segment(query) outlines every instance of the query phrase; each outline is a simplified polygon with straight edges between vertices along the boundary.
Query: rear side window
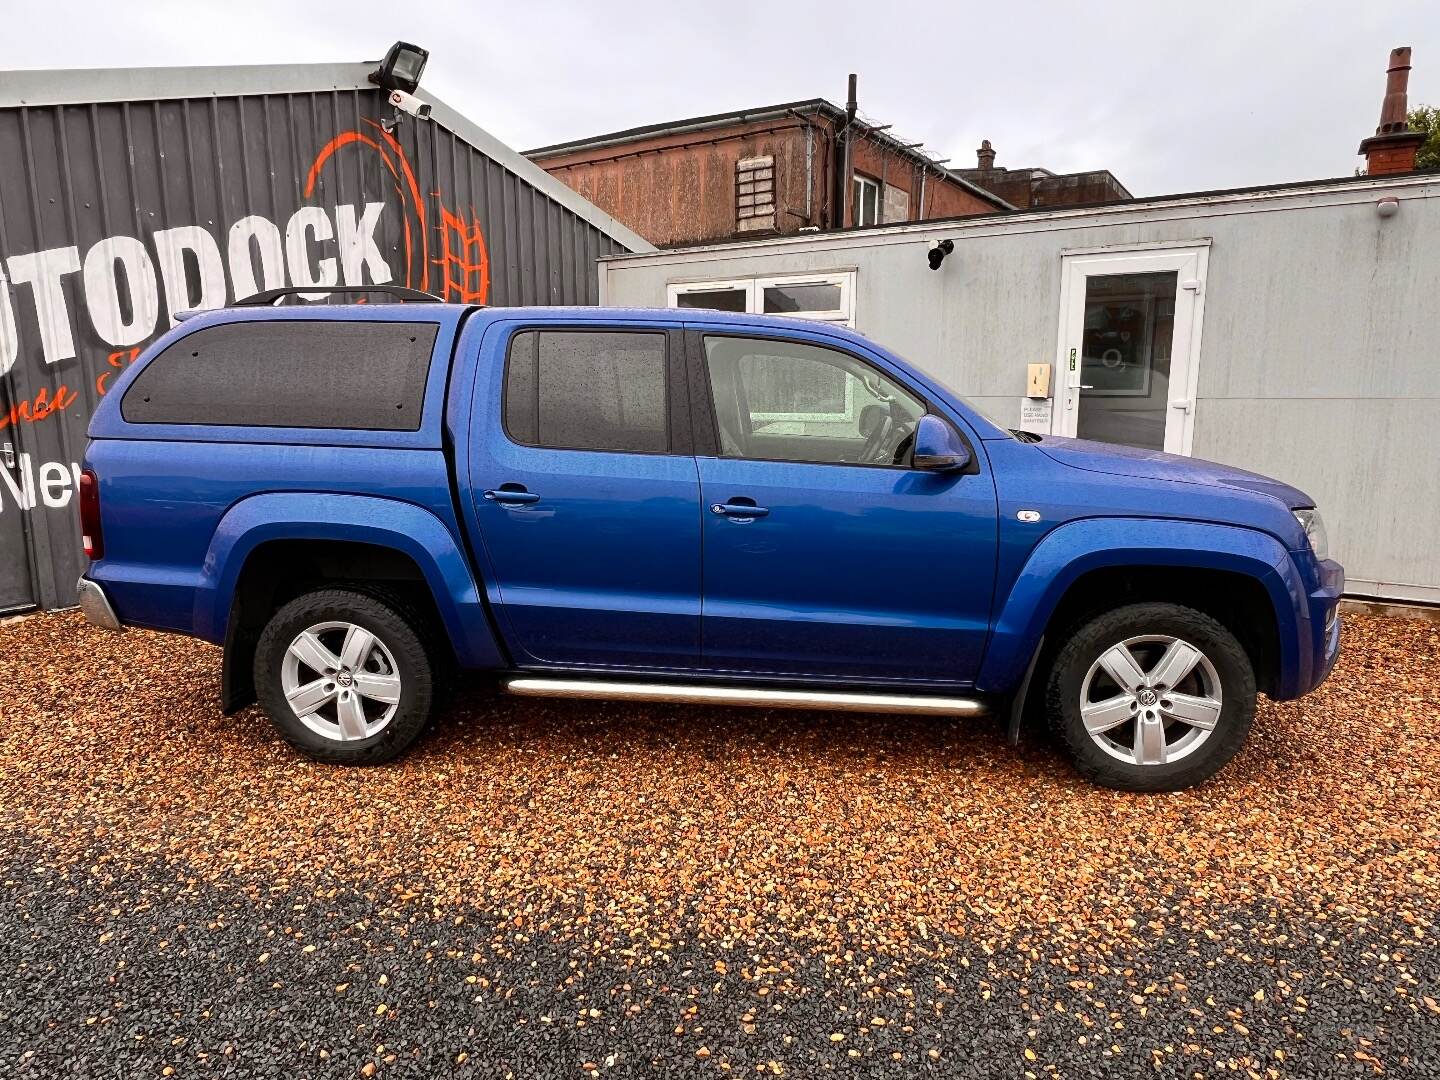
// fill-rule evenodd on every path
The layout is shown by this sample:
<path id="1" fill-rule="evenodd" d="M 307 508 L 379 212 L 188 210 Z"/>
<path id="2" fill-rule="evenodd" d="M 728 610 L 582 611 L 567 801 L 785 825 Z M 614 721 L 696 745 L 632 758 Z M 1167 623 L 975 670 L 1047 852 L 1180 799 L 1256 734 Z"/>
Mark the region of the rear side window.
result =
<path id="1" fill-rule="evenodd" d="M 393 431 L 418 431 L 438 324 L 429 322 L 278 320 L 227 323 L 200 330 L 170 345 L 142 370 L 121 401 L 121 414 L 126 422 Z"/>
<path id="2" fill-rule="evenodd" d="M 512 441 L 545 448 L 663 453 L 669 451 L 665 335 L 659 332 L 608 332 L 541 330 L 520 332 L 512 339 L 507 363 L 504 409 L 506 430 Z"/>

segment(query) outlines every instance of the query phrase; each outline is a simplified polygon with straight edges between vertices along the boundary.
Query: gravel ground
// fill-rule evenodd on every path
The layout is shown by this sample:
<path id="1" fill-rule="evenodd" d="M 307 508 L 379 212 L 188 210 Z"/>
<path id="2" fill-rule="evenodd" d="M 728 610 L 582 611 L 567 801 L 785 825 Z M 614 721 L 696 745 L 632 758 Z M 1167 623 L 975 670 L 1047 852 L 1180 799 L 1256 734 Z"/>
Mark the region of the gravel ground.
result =
<path id="1" fill-rule="evenodd" d="M 312 765 L 291 753 L 254 709 L 226 719 L 217 712 L 218 651 L 183 638 L 92 631 L 72 613 L 0 625 L 0 1076 L 512 1077 L 614 1075 L 1260 1076 L 1440 1076 L 1440 824 L 1434 811 L 1440 784 L 1440 625 L 1352 617 L 1340 667 L 1322 692 L 1295 704 L 1263 704 L 1247 750 L 1208 786 L 1174 796 L 1133 796 L 1085 786 L 1046 745 L 1009 749 L 993 725 L 968 721 L 527 701 L 462 694 L 419 748 L 396 767 L 349 771 Z"/>

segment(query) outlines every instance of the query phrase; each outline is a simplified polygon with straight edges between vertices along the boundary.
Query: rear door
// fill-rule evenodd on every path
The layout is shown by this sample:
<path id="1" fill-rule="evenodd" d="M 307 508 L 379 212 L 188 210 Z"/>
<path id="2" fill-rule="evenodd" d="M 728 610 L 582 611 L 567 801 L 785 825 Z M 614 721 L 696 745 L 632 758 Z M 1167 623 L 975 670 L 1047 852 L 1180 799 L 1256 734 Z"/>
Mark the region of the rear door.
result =
<path id="1" fill-rule="evenodd" d="M 922 398 L 876 360 L 817 338 L 801 339 L 695 331 L 688 338 L 694 397 L 714 412 L 713 446 L 700 409 L 696 425 L 703 501 L 703 655 L 707 667 L 721 671 L 865 681 L 966 684 L 976 675 L 987 636 L 997 543 L 995 489 L 986 463 L 977 457 L 976 472 L 927 473 L 909 465 L 914 423 L 930 408 Z"/>
<path id="2" fill-rule="evenodd" d="M 491 599 L 517 664 L 589 668 L 694 668 L 699 662 L 700 578 L 700 492 L 691 440 L 680 334 L 659 325 L 528 325 L 516 322 L 492 325 L 482 343 L 470 423 L 469 487 Z"/>

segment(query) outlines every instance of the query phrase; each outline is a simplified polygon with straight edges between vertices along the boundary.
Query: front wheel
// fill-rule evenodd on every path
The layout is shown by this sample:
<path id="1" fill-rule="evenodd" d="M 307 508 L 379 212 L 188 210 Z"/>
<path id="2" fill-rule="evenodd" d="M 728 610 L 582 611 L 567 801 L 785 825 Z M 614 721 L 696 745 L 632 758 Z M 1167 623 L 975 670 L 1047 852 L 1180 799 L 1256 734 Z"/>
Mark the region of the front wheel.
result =
<path id="1" fill-rule="evenodd" d="M 1092 782 L 1120 790 L 1152 792 L 1178 790 L 1203 782 L 1225 765 L 1240 749 L 1253 722 L 1256 700 L 1255 678 L 1249 658 L 1233 634 L 1213 618 L 1191 608 L 1165 603 L 1138 603 L 1109 611 L 1080 626 L 1056 656 L 1047 685 L 1047 709 L 1052 727 L 1068 749 L 1078 771 Z"/>
<path id="2" fill-rule="evenodd" d="M 434 687 L 433 665 L 415 629 L 394 609 L 369 595 L 330 588 L 304 595 L 279 608 L 260 636 L 255 655 L 254 680 L 260 702 L 284 738 L 304 754 L 326 763 L 367 765 L 388 762 L 401 754 L 423 731 L 430 717 Z"/>

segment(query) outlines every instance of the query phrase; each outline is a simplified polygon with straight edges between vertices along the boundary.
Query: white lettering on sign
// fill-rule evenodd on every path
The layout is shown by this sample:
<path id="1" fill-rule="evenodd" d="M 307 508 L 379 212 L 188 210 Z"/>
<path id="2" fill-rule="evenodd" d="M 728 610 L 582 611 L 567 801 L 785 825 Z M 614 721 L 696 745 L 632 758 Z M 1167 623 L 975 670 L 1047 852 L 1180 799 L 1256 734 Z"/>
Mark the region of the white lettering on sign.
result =
<path id="1" fill-rule="evenodd" d="M 29 454 L 23 453 L 18 456 L 18 480 L 9 468 L 0 468 L 0 514 L 7 510 L 7 499 L 17 510 L 28 511 L 41 504 L 52 509 L 61 509 L 69 505 L 74 491 L 79 485 L 80 467 L 77 463 L 43 462 L 38 469 L 38 500 L 37 495 L 37 471 Z"/>
<path id="2" fill-rule="evenodd" d="M 189 225 L 155 231 L 149 247 L 140 239 L 123 235 L 107 237 L 90 247 L 82 259 L 78 246 L 70 245 L 0 258 L 0 377 L 10 372 L 20 356 L 19 315 L 31 307 L 15 302 L 20 287 L 30 287 L 43 362 L 50 365 L 76 357 L 74 317 L 63 286 L 69 275 L 80 275 L 81 300 L 99 339 L 120 349 L 139 345 L 159 329 L 162 294 L 171 325 L 176 311 L 218 308 L 231 296 L 240 298 L 291 283 L 320 290 L 302 295 L 311 300 L 324 298 L 327 286 L 390 282 L 394 276 L 376 237 L 387 204 L 371 201 L 358 210 L 354 204 L 337 205 L 332 215 L 320 206 L 302 206 L 281 228 L 260 214 L 236 220 L 227 232 L 223 257 L 219 239 L 203 226 Z"/>
<path id="3" fill-rule="evenodd" d="M 145 247 L 139 240 L 126 236 L 116 236 L 102 240 L 93 246 L 85 257 L 83 277 L 86 305 L 96 332 L 101 339 L 114 346 L 130 346 L 142 341 L 154 332 L 159 312 L 159 298 L 155 283 L 155 267 Z M 131 314 L 127 322 L 123 316 L 117 267 L 122 268 Z"/>
<path id="4" fill-rule="evenodd" d="M 43 502 L 47 507 L 57 509 L 62 508 L 69 504 L 71 497 L 70 481 L 71 469 L 64 464 L 57 462 L 47 462 L 41 465 L 39 472 L 39 489 Z"/>
<path id="5" fill-rule="evenodd" d="M 363 270 L 368 267 L 372 283 L 384 283 L 391 280 L 392 273 L 376 241 L 375 232 L 385 204 L 376 202 L 367 204 L 357 223 L 355 208 L 350 205 L 337 205 L 335 215 L 343 279 L 346 285 L 365 285 Z"/>
<path id="6" fill-rule="evenodd" d="M 285 287 L 284 250 L 280 231 L 274 223 L 259 215 L 252 215 L 241 219 L 230 227 L 228 241 L 228 254 L 232 288 L 236 300 L 253 295 L 259 291 Z M 262 284 L 257 285 L 251 251 L 258 251 Z"/>
<path id="7" fill-rule="evenodd" d="M 19 484 L 8 468 L 0 468 L 0 496 L 7 492 L 19 510 L 28 511 L 34 507 L 34 478 L 29 455 L 21 453 L 19 460 L 20 468 Z M 4 499 L 0 498 L 0 512 L 4 507 Z"/>
<path id="8" fill-rule="evenodd" d="M 80 271 L 81 266 L 78 249 L 74 245 L 11 257 L 8 261 L 10 277 L 15 285 L 30 284 L 33 290 L 45 363 L 52 364 L 75 355 L 74 342 L 70 314 L 61 281 L 64 276 Z"/>
<path id="9" fill-rule="evenodd" d="M 330 219 L 320 207 L 306 206 L 294 212 L 287 225 L 285 240 L 287 259 L 291 280 L 297 286 L 322 286 L 338 284 L 336 259 L 332 257 L 320 258 L 313 271 L 310 259 L 310 237 L 317 241 L 330 239 L 334 236 Z M 301 295 L 308 299 L 324 298 L 325 292 Z"/>
<path id="10" fill-rule="evenodd" d="M 18 356 L 18 334 L 3 263 L 0 263 L 0 376 L 7 374 L 13 366 Z"/>
<path id="11" fill-rule="evenodd" d="M 215 238 L 203 227 L 191 225 L 156 231 L 154 238 L 171 324 L 177 324 L 176 313 L 180 311 L 223 307 L 226 301 L 226 281 L 223 264 Z M 199 295 L 194 297 L 190 290 L 190 277 L 186 272 L 185 253 L 193 255 L 198 269 Z"/>

